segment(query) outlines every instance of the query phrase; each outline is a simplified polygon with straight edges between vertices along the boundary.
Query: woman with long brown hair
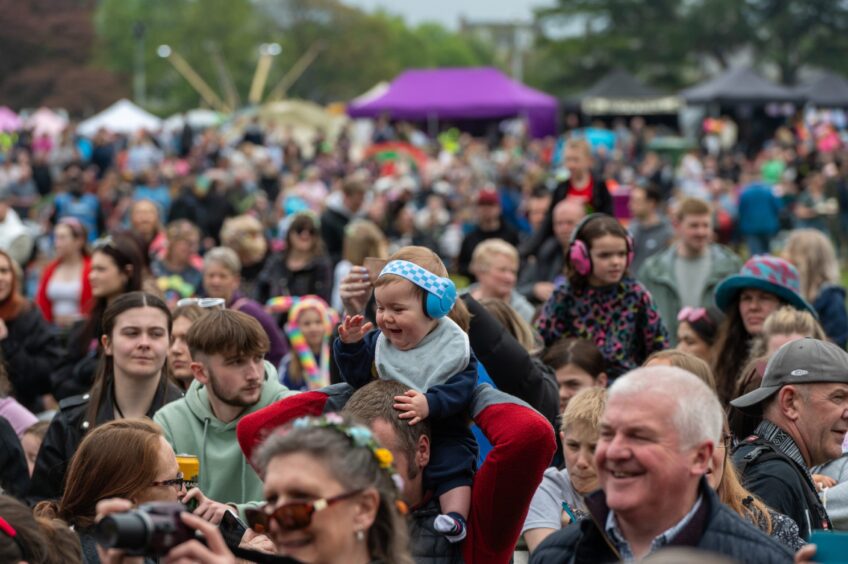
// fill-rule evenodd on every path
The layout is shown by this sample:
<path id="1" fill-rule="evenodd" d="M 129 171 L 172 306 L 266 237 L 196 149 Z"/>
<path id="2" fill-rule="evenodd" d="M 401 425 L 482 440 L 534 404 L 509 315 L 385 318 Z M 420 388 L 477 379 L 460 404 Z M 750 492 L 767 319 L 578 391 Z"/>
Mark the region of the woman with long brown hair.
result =
<path id="1" fill-rule="evenodd" d="M 136 504 L 154 501 L 178 501 L 187 490 L 174 453 L 158 425 L 148 419 L 121 419 L 108 422 L 90 432 L 81 443 L 68 468 L 66 487 L 62 496 L 56 501 L 41 501 L 34 510 L 36 516 L 62 520 L 73 527 L 80 539 L 86 562 L 98 562 L 94 533 L 97 501 L 115 497 L 127 499 Z"/>
<path id="2" fill-rule="evenodd" d="M 88 431 L 111 420 L 138 417 L 151 417 L 162 406 L 181 397 L 183 393 L 168 379 L 166 360 L 172 321 L 170 311 L 159 297 L 140 292 L 132 292 L 114 299 L 103 315 L 100 344 L 102 351 L 94 384 L 90 393 L 63 402 L 61 409 L 51 423 L 40 449 L 33 474 L 30 496 L 35 499 L 53 499 L 61 496 L 68 462 Z"/>
<path id="3" fill-rule="evenodd" d="M 720 401 L 725 405 L 731 400 L 743 365 L 749 357 L 751 347 L 755 337 L 762 333 L 764 323 L 769 315 L 783 305 L 815 313 L 815 309 L 800 295 L 800 278 L 797 269 L 785 260 L 770 256 L 755 256 L 747 261 L 739 273 L 726 278 L 716 289 L 716 305 L 727 315 L 720 328 L 714 351 L 715 359 L 713 369 Z"/>
<path id="4" fill-rule="evenodd" d="M 6 252 L 0 250 L 0 350 L 5 361 L 13 389 L 11 394 L 25 407 L 30 411 L 36 413 L 43 411 L 41 396 L 51 392 L 51 374 L 62 357 L 62 350 L 56 333 L 45 320 L 38 308 L 21 295 L 22 281 L 20 269 Z"/>

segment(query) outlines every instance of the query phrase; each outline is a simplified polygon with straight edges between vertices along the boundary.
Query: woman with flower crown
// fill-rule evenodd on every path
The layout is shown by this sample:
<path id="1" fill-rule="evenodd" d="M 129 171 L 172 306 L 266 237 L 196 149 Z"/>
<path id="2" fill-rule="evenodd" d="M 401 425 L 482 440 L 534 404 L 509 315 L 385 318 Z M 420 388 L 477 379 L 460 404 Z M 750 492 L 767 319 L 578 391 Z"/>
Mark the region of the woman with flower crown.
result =
<path id="1" fill-rule="evenodd" d="M 264 479 L 265 506 L 247 512 L 247 519 L 255 541 L 254 533 L 269 536 L 277 553 L 304 563 L 323 564 L 412 564 L 407 529 L 402 515 L 407 510 L 399 497 L 400 487 L 391 452 L 379 446 L 369 429 L 331 412 L 323 417 L 304 417 L 272 433 L 255 453 L 253 463 Z M 166 557 L 166 562 L 206 562 L 222 564 L 234 564 L 236 560 L 227 548 L 217 528 L 189 512 L 181 515 L 185 524 L 204 533 L 208 546 L 193 540 L 174 547 Z M 128 508 L 126 501 L 112 499 L 98 503 L 99 516 Z M 122 554 L 111 551 L 100 560 L 111 563 L 122 562 Z"/>

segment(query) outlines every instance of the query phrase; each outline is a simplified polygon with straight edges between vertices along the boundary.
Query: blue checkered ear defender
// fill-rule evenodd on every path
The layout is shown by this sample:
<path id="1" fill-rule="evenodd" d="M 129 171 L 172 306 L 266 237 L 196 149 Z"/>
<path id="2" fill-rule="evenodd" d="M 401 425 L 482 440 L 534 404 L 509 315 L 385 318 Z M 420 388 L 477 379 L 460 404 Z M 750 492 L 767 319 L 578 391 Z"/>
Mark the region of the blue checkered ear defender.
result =
<path id="1" fill-rule="evenodd" d="M 450 279 L 438 276 L 411 262 L 403 260 L 392 260 L 384 267 L 378 278 L 388 274 L 397 275 L 411 282 L 425 291 L 424 309 L 426 314 L 431 318 L 436 319 L 446 316 L 452 309 L 457 299 L 456 287 Z"/>

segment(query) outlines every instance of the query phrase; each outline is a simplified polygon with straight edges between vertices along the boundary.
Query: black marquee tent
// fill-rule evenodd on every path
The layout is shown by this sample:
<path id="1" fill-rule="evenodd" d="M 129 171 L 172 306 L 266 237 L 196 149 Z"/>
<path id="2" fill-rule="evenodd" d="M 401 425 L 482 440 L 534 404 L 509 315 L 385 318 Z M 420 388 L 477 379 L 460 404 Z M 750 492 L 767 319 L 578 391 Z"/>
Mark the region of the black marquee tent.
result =
<path id="1" fill-rule="evenodd" d="M 848 80 L 842 76 L 831 72 L 825 72 L 820 77 L 800 86 L 796 89 L 796 93 L 806 102 L 819 108 L 848 108 Z"/>
<path id="2" fill-rule="evenodd" d="M 701 83 L 681 91 L 679 95 L 690 105 L 706 104 L 718 104 L 724 106 L 731 106 L 747 104 L 752 105 L 763 105 L 773 103 L 796 102 L 801 101 L 797 91 L 776 84 L 762 77 L 751 69 L 746 67 L 730 69 Z"/>
<path id="3" fill-rule="evenodd" d="M 667 95 L 656 89 L 645 84 L 625 70 L 619 68 L 611 71 L 573 101 L 578 102 L 581 112 L 587 115 L 637 115 L 672 114 L 676 113 L 680 106 L 679 97 Z"/>

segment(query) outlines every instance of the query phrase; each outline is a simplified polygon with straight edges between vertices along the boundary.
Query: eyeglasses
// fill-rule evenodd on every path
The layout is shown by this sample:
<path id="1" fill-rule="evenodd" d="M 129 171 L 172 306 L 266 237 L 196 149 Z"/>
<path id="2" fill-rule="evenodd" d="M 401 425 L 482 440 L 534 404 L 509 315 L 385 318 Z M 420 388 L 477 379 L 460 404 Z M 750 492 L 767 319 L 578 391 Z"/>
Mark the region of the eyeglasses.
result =
<path id="1" fill-rule="evenodd" d="M 194 305 L 203 308 L 216 308 L 225 309 L 226 300 L 222 298 L 184 298 L 177 301 L 177 307 L 182 307 Z"/>
<path id="2" fill-rule="evenodd" d="M 716 446 L 723 446 L 728 451 L 733 448 L 733 438 L 732 434 L 728 433 L 723 433 L 721 441 L 721 444 Z"/>
<path id="3" fill-rule="evenodd" d="M 184 486 L 187 490 L 196 485 L 194 481 L 185 479 L 182 473 L 180 473 L 177 478 L 167 480 L 157 481 L 151 482 L 151 486 L 164 486 L 173 487 L 177 492 L 181 491 Z"/>
<path id="4" fill-rule="evenodd" d="M 694 323 L 702 319 L 708 319 L 707 310 L 701 307 L 694 308 L 686 305 L 678 314 L 677 319 L 679 321 L 685 321 L 689 323 Z"/>
<path id="5" fill-rule="evenodd" d="M 295 233 L 299 235 L 306 233 L 310 235 L 314 235 L 316 234 L 316 230 L 314 228 L 306 226 L 302 226 L 295 229 L 294 230 Z"/>
<path id="6" fill-rule="evenodd" d="M 311 501 L 295 501 L 283 504 L 275 508 L 267 504 L 261 508 L 255 509 L 249 508 L 244 510 L 248 525 L 256 532 L 262 534 L 269 531 L 271 520 L 275 520 L 278 526 L 284 530 L 298 530 L 309 526 L 314 513 L 322 510 L 338 502 L 358 495 L 363 490 L 359 489 L 330 498 L 324 498 Z"/>

